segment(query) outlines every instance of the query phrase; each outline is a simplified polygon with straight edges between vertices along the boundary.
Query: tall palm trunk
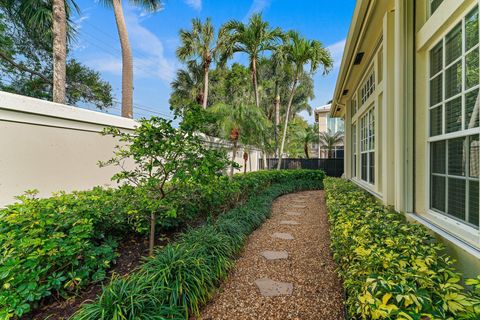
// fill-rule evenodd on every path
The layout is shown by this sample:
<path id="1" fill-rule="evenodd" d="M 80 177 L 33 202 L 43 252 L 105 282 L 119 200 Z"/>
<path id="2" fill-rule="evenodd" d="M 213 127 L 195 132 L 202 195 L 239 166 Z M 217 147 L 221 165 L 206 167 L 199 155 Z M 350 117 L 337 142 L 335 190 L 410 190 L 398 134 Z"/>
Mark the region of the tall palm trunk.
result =
<path id="1" fill-rule="evenodd" d="M 243 156 L 244 164 L 244 174 L 246 174 L 247 170 L 247 162 L 249 157 L 247 152 L 244 150 Z"/>
<path id="2" fill-rule="evenodd" d="M 204 67 L 204 87 L 203 100 L 202 105 L 203 109 L 206 109 L 207 107 L 208 98 L 209 84 L 209 69 L 211 62 L 211 57 L 212 56 L 208 55 L 205 60 Z"/>
<path id="3" fill-rule="evenodd" d="M 304 145 L 304 151 L 307 159 L 309 159 L 309 151 L 308 142 L 305 142 Z"/>
<path id="4" fill-rule="evenodd" d="M 284 148 L 286 137 L 288 124 L 290 111 L 294 96 L 298 80 L 298 73 L 297 75 L 296 73 L 295 78 L 290 95 L 289 101 L 287 106 L 287 110 L 285 120 L 284 128 L 281 145 L 280 152 L 278 158 L 278 163 L 277 167 L 278 171 L 281 167 L 281 164 L 282 156 Z"/>
<path id="5" fill-rule="evenodd" d="M 66 15 L 65 0 L 53 0 L 52 6 L 53 12 L 53 101 L 59 103 L 65 103 L 66 89 L 66 48 L 67 44 L 66 27 Z"/>
<path id="6" fill-rule="evenodd" d="M 133 65 L 131 47 L 129 41 L 128 34 L 122 8 L 122 0 L 112 0 L 115 18 L 121 46 L 122 56 L 122 117 L 133 118 Z"/>
<path id="7" fill-rule="evenodd" d="M 275 112 L 275 124 L 274 128 L 275 144 L 275 155 L 277 158 L 278 154 L 278 132 L 280 121 L 280 97 L 278 93 L 277 92 L 275 98 L 274 102 Z M 278 91 L 278 86 L 276 83 L 276 92 Z"/>
<path id="8" fill-rule="evenodd" d="M 259 100 L 258 86 L 257 77 L 257 71 L 256 58 L 253 58 L 252 61 L 252 78 L 254 89 L 255 99 L 256 105 L 258 108 L 260 103 Z"/>
<path id="9" fill-rule="evenodd" d="M 237 145 L 238 140 L 234 140 L 233 143 L 232 153 L 232 157 L 231 161 L 234 162 L 235 162 L 236 154 L 238 146 Z M 230 176 L 233 176 L 234 172 L 234 166 L 232 165 L 230 169 Z"/>

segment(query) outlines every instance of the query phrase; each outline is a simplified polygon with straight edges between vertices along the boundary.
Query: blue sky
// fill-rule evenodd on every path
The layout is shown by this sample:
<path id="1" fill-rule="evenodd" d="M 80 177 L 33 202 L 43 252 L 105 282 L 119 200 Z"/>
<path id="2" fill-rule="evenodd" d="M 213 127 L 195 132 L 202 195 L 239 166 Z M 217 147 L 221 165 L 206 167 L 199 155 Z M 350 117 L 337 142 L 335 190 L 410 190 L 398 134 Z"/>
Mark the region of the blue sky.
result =
<path id="1" fill-rule="evenodd" d="M 170 92 L 170 82 L 174 78 L 176 69 L 183 67 L 175 56 L 175 50 L 179 44 L 178 33 L 181 28 L 189 28 L 192 18 L 198 17 L 202 19 L 210 17 L 217 29 L 225 22 L 231 19 L 247 21 L 249 16 L 256 12 L 262 12 L 265 19 L 274 27 L 279 27 L 285 30 L 296 29 L 307 38 L 320 40 L 330 50 L 335 61 L 335 67 L 328 76 L 323 76 L 319 73 L 315 75 L 315 98 L 310 105 L 314 107 L 322 105 L 331 99 L 333 92 L 345 41 L 356 0 L 235 0 L 166 0 L 163 9 L 153 14 L 147 14 L 140 9 L 131 6 L 124 0 L 124 12 L 134 57 L 134 111 L 135 117 L 154 115 L 171 116 L 168 104 Z M 74 19 L 80 31 L 71 51 L 72 57 L 101 72 L 103 78 L 111 82 L 116 100 L 121 100 L 121 52 L 113 13 L 111 9 L 91 0 L 77 0 L 82 13 Z M 120 113 L 118 103 L 110 112 L 114 114 Z M 236 56 L 236 60 L 243 61 L 242 56 Z"/>

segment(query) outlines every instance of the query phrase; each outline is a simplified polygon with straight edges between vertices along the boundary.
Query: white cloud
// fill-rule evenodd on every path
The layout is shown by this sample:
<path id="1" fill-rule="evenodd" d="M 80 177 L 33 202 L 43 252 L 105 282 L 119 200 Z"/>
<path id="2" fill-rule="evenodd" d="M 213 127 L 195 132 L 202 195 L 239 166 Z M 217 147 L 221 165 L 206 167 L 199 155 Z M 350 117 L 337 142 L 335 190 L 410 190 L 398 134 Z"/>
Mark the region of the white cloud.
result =
<path id="1" fill-rule="evenodd" d="M 340 41 L 330 45 L 326 48 L 329 50 L 334 61 L 334 68 L 336 68 L 340 66 L 343 55 L 344 49 L 346 43 L 346 39 L 344 39 Z"/>
<path id="2" fill-rule="evenodd" d="M 244 17 L 244 21 L 248 20 L 253 14 L 261 12 L 270 5 L 271 0 L 253 0 L 253 1 L 246 16 Z"/>
<path id="3" fill-rule="evenodd" d="M 125 16 L 126 23 L 133 55 L 134 75 L 135 79 L 142 78 L 157 78 L 169 84 L 174 79 L 177 62 L 166 58 L 164 54 L 164 47 L 162 41 L 152 32 L 143 26 L 137 14 L 138 11 L 128 10 Z M 90 60 L 89 64 L 97 70 L 110 73 L 116 75 L 121 75 L 122 65 L 120 53 L 114 57 L 106 54 Z"/>
<path id="4" fill-rule="evenodd" d="M 202 7 L 202 0 L 184 0 L 187 5 L 198 11 L 200 11 Z"/>

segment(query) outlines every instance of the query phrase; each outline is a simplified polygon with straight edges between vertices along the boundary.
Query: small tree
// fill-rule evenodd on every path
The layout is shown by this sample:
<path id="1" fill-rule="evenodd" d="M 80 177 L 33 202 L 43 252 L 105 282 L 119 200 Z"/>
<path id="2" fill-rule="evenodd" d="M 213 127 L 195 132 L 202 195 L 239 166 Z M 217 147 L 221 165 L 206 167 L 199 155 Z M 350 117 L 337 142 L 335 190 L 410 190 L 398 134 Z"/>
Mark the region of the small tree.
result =
<path id="1" fill-rule="evenodd" d="M 149 254 L 153 255 L 155 240 L 155 226 L 159 217 L 176 217 L 176 210 L 168 207 L 166 201 L 184 188 L 197 184 L 206 184 L 216 177 L 229 163 L 224 152 L 208 148 L 206 144 L 195 133 L 196 125 L 193 117 L 188 121 L 183 123 L 178 129 L 173 127 L 171 121 L 156 117 L 140 120 L 140 124 L 133 133 L 125 132 L 116 128 L 106 128 L 102 134 L 118 138 L 121 144 L 116 146 L 114 157 L 107 162 L 100 162 L 100 166 L 115 165 L 122 169 L 111 178 L 113 180 L 138 187 L 149 204 L 147 210 L 150 216 Z M 132 162 L 128 169 L 125 164 Z"/>
<path id="2" fill-rule="evenodd" d="M 327 157 L 332 159 L 333 155 L 333 151 L 336 145 L 343 144 L 344 135 L 342 134 L 344 133 L 339 131 L 334 133 L 333 134 L 331 130 L 327 130 L 329 131 L 319 133 L 319 137 L 320 147 L 322 147 L 326 149 L 328 154 Z"/>

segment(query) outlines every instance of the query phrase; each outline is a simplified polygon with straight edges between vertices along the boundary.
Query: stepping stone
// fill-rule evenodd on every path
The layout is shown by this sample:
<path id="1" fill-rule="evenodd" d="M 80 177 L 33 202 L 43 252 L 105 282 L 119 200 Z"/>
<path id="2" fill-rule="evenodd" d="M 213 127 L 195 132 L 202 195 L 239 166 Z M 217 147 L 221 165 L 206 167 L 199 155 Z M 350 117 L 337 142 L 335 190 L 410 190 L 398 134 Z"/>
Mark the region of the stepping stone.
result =
<path id="1" fill-rule="evenodd" d="M 261 255 L 268 260 L 274 260 L 283 259 L 287 259 L 288 257 L 288 252 L 286 251 L 264 251 L 259 254 Z"/>
<path id="2" fill-rule="evenodd" d="M 280 221 L 280 224 L 283 225 L 299 225 L 300 223 L 296 221 L 286 220 Z"/>
<path id="3" fill-rule="evenodd" d="M 307 207 L 304 205 L 292 205 L 293 208 L 302 208 L 302 209 Z"/>
<path id="4" fill-rule="evenodd" d="M 287 233 L 284 233 L 277 232 L 273 233 L 272 237 L 280 239 L 289 240 L 293 240 L 294 238 L 291 234 Z"/>
<path id="5" fill-rule="evenodd" d="M 283 295 L 291 295 L 293 291 L 293 284 L 284 282 L 279 282 L 266 278 L 255 280 L 255 285 L 259 288 L 261 296 L 271 297 Z"/>
<path id="6" fill-rule="evenodd" d="M 292 216 L 300 216 L 304 214 L 299 212 L 287 211 L 289 212 L 286 212 L 287 215 Z"/>

